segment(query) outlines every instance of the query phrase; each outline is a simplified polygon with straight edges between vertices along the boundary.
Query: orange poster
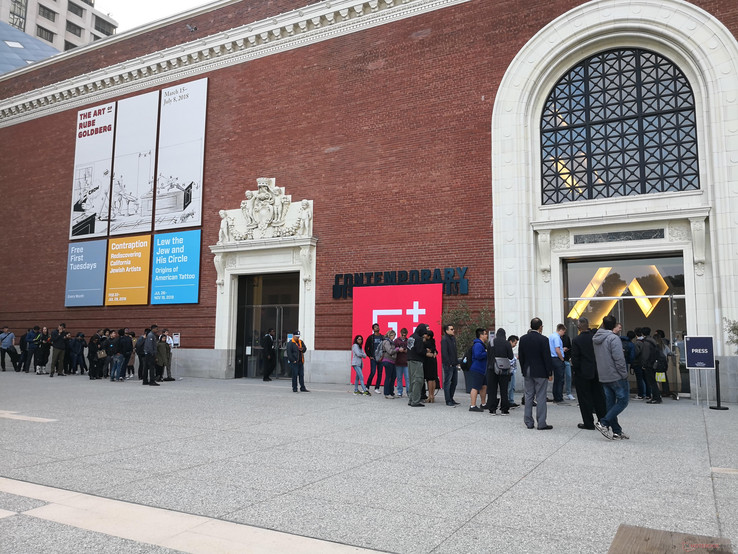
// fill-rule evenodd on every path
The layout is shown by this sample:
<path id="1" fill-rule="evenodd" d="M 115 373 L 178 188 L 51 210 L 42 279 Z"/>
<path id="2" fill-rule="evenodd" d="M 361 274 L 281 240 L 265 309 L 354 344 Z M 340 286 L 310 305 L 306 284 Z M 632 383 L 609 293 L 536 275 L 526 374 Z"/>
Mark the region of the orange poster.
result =
<path id="1" fill-rule="evenodd" d="M 105 306 L 120 305 L 144 305 L 148 303 L 148 290 L 150 266 L 150 259 L 151 239 L 150 234 L 125 238 L 110 238 L 108 248 L 107 283 L 106 287 Z"/>

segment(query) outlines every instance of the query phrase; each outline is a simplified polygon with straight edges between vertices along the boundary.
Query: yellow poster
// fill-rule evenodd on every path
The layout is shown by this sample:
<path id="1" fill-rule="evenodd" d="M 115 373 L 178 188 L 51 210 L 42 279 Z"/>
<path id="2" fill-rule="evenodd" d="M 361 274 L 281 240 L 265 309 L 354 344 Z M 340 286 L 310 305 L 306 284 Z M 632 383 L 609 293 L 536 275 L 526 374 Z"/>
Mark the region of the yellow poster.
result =
<path id="1" fill-rule="evenodd" d="M 122 305 L 144 305 L 148 303 L 148 290 L 150 266 L 150 259 L 151 239 L 150 234 L 132 237 L 122 238 L 113 238 L 109 239 L 108 254 L 107 279 L 105 301 L 105 306 Z"/>

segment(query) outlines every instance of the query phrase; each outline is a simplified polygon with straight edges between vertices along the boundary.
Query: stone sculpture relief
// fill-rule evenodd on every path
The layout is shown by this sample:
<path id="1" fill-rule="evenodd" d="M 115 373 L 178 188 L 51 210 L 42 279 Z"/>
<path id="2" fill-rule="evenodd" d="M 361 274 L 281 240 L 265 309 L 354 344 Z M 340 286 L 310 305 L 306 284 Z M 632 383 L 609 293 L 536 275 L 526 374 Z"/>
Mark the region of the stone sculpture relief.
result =
<path id="1" fill-rule="evenodd" d="M 284 187 L 276 187 L 274 178 L 258 178 L 257 189 L 245 191 L 245 199 L 241 203 L 240 209 L 219 211 L 222 219 L 217 245 L 249 240 L 287 237 L 312 237 L 312 200 L 303 200 L 299 204 L 293 204 L 290 195 L 286 195 Z"/>

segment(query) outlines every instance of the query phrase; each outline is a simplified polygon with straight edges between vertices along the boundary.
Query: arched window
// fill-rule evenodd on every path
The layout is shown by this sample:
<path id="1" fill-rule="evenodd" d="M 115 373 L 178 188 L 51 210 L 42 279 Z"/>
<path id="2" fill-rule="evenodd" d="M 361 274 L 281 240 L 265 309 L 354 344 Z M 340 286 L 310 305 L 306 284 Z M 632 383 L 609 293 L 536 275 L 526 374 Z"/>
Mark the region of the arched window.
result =
<path id="1" fill-rule="evenodd" d="M 581 62 L 573 68 L 554 86 L 544 106 L 541 122 L 542 202 L 546 205 L 581 200 L 699 189 L 698 156 L 693 92 L 689 83 L 678 67 L 661 55 L 641 49 L 619 49 L 599 53 Z"/>

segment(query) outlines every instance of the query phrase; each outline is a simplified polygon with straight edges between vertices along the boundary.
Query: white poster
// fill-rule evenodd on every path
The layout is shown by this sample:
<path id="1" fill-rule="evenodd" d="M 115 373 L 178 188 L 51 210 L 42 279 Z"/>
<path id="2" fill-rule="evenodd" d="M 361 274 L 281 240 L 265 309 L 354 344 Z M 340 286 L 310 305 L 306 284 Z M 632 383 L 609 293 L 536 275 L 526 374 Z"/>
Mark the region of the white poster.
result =
<path id="1" fill-rule="evenodd" d="M 112 155 L 115 120 L 115 103 L 108 103 L 77 112 L 76 144 L 70 224 L 70 239 L 77 239 L 102 236 L 106 236 L 108 228 Z"/>
<path id="2" fill-rule="evenodd" d="M 161 99 L 158 162 L 156 186 L 155 229 L 159 230 L 198 226 L 202 223 L 202 188 L 207 98 L 207 78 L 161 90 Z"/>
<path id="3" fill-rule="evenodd" d="M 159 92 L 155 91 L 123 100 L 118 102 L 112 189 L 110 223 L 110 235 L 146 232 L 151 230 L 153 211 L 154 179 L 157 128 L 158 124 Z"/>

